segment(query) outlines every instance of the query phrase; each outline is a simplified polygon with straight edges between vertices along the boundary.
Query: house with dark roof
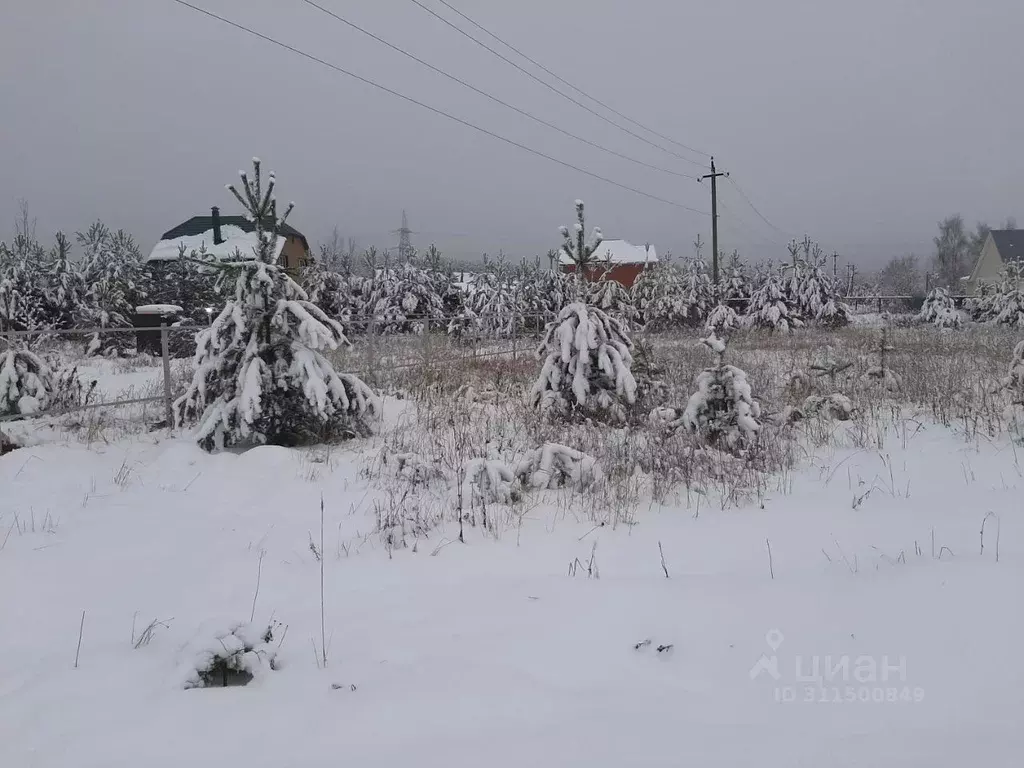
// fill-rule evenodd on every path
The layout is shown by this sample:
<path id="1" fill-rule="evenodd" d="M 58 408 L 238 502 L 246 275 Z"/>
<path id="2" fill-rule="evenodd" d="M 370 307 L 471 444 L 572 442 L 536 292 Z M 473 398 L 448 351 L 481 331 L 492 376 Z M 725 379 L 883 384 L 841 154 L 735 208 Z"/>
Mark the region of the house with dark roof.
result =
<path id="1" fill-rule="evenodd" d="M 164 233 L 147 258 L 147 262 L 165 262 L 177 259 L 182 245 L 188 253 L 202 250 L 220 260 L 235 257 L 238 253 L 251 258 L 258 244 L 254 223 L 243 216 L 221 216 L 218 207 L 212 207 L 210 216 L 195 216 Z M 277 243 L 277 263 L 290 272 L 296 273 L 311 260 L 307 238 L 292 226 L 285 224 L 280 227 Z"/>
<path id="2" fill-rule="evenodd" d="M 980 256 L 964 287 L 969 294 L 978 294 L 981 283 L 996 284 L 1007 264 L 1014 263 L 1024 266 L 1024 229 L 1005 229 L 1003 230 L 991 230 L 982 249 Z"/>

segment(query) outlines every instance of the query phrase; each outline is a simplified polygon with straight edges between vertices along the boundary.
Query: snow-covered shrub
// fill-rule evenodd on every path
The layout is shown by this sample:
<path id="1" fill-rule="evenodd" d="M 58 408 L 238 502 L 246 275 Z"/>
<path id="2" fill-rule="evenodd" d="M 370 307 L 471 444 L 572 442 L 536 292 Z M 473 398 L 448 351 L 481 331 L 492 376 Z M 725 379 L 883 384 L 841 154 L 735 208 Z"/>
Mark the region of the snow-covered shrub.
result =
<path id="1" fill-rule="evenodd" d="M 529 452 L 518 464 L 514 474 L 531 487 L 537 489 L 567 487 L 579 490 L 600 484 L 604 479 L 604 474 L 594 457 L 563 445 L 554 443 L 547 443 Z"/>
<path id="2" fill-rule="evenodd" d="M 519 288 L 514 271 L 500 259 L 495 263 L 488 263 L 485 271 L 477 274 L 461 316 L 468 326 L 477 332 L 473 335 L 495 339 L 511 338 L 519 334 L 524 325 L 524 310 L 519 293 Z"/>
<path id="3" fill-rule="evenodd" d="M 813 416 L 820 416 L 824 418 L 840 421 L 850 420 L 855 414 L 856 410 L 852 402 L 845 395 L 838 393 L 827 395 L 811 395 L 806 398 L 799 408 L 787 408 L 786 417 L 787 421 L 796 421 Z"/>
<path id="4" fill-rule="evenodd" d="M 715 364 L 701 372 L 696 379 L 697 391 L 692 394 L 680 419 L 680 424 L 689 432 L 696 435 L 705 443 L 735 451 L 749 446 L 754 443 L 761 428 L 759 403 L 752 398 L 751 390 L 744 371 L 734 366 L 725 364 L 723 360 L 726 349 L 726 343 L 712 334 L 701 341 L 715 356 Z"/>
<path id="5" fill-rule="evenodd" d="M 273 644 L 275 625 L 259 626 L 249 623 L 237 623 L 213 632 L 205 633 L 186 647 L 186 659 L 180 667 L 181 685 L 187 689 L 244 685 L 259 677 L 267 671 L 276 669 L 276 648 Z"/>
<path id="6" fill-rule="evenodd" d="M 738 253 L 734 251 L 731 257 L 726 276 L 721 288 L 721 296 L 724 301 L 740 301 L 749 299 L 751 292 L 751 287 Z"/>
<path id="7" fill-rule="evenodd" d="M 304 291 L 275 263 L 275 244 L 279 229 L 292 209 L 292 204 L 278 219 L 272 172 L 265 191 L 262 187 L 259 159 L 254 159 L 254 179 L 242 172 L 243 194 L 229 187 L 255 224 L 258 243 L 253 259 L 223 263 L 221 282 L 234 281 L 232 295 L 209 327 L 197 335 L 196 372 L 185 394 L 173 404 L 178 424 L 198 421 L 197 441 L 207 451 L 242 444 L 294 445 L 368 433 L 367 419 L 379 414 L 379 403 L 373 392 L 356 375 L 338 374 L 321 351 L 349 344 L 341 326 L 309 301 Z"/>
<path id="8" fill-rule="evenodd" d="M 514 470 L 500 460 L 494 457 L 473 459 L 464 463 L 460 472 L 462 479 L 459 497 L 463 507 L 477 503 L 489 504 L 498 503 L 510 503 L 519 499 L 520 493 L 517 479 Z"/>
<path id="9" fill-rule="evenodd" d="M 764 328 L 785 333 L 796 327 L 804 325 L 797 309 L 785 290 L 780 274 L 769 265 L 768 269 L 759 285 L 753 290 L 743 319 L 745 326 L 753 328 Z"/>
<path id="10" fill-rule="evenodd" d="M 712 333 L 716 335 L 724 335 L 740 327 L 740 319 L 736 312 L 727 304 L 723 303 L 719 303 L 710 312 L 704 327 L 707 333 Z"/>
<path id="11" fill-rule="evenodd" d="M 931 290 L 926 297 L 917 318 L 921 322 L 932 324 L 940 328 L 959 328 L 961 324 L 960 316 L 950 295 L 948 289 L 941 287 L 936 287 Z"/>
<path id="12" fill-rule="evenodd" d="M 545 336 L 537 352 L 537 358 L 543 362 L 541 372 L 529 395 L 531 405 L 556 417 L 569 418 L 576 416 L 622 422 L 626 414 L 625 408 L 635 402 L 637 385 L 631 371 L 632 359 L 632 343 L 621 324 L 600 310 L 576 302 L 563 309 L 554 322 L 548 324 Z"/>
<path id="13" fill-rule="evenodd" d="M 86 385 L 82 382 L 77 365 L 60 369 L 53 378 L 53 382 L 48 401 L 48 408 L 57 412 L 75 409 L 88 404 L 91 400 L 98 383 L 98 379 L 90 379 Z"/>
<path id="14" fill-rule="evenodd" d="M 36 354 L 26 349 L 9 349 L 0 353 L 0 415 L 13 415 L 32 416 L 48 408 L 53 385 L 53 376 L 47 364 Z"/>
<path id="15" fill-rule="evenodd" d="M 636 408 L 643 412 L 647 412 L 652 408 L 662 404 L 666 399 L 668 388 L 663 378 L 664 368 L 656 361 L 653 347 L 650 342 L 640 339 L 634 343 L 633 354 L 633 362 L 631 371 L 637 384 L 636 391 Z"/>

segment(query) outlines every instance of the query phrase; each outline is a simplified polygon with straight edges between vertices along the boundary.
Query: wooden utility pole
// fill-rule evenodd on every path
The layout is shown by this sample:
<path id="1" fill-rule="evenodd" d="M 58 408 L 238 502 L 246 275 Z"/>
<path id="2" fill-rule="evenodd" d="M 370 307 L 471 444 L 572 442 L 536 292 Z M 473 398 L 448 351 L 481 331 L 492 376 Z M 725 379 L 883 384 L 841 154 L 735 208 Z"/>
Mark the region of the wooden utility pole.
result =
<path id="1" fill-rule="evenodd" d="M 710 166 L 712 172 L 699 178 L 699 182 L 707 179 L 711 179 L 712 215 L 712 246 L 713 250 L 712 261 L 713 283 L 718 286 L 719 280 L 719 263 L 718 228 L 717 199 L 717 178 L 730 175 L 728 173 L 716 171 L 714 159 L 712 156 Z"/>

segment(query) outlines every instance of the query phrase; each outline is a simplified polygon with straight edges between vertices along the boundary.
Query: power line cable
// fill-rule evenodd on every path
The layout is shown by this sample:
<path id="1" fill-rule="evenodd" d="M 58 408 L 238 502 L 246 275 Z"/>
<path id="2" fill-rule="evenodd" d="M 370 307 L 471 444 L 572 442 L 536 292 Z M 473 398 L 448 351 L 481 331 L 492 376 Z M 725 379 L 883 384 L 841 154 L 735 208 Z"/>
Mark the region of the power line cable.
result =
<path id="1" fill-rule="evenodd" d="M 710 159 L 711 154 L 694 148 L 660 133 L 649 127 L 622 113 L 575 85 L 569 82 L 526 54 L 515 46 L 495 34 L 445 0 L 438 0 L 441 4 L 495 40 L 544 72 L 556 80 L 621 118 L 657 137 L 669 142 L 681 148 Z"/>
<path id="2" fill-rule="evenodd" d="M 385 46 L 422 65 L 434 72 L 496 103 L 566 136 L 612 155 L 649 169 L 684 178 L 696 180 L 697 176 L 682 173 L 648 163 L 629 156 L 577 135 L 497 97 L 444 70 L 437 67 L 411 53 L 346 19 L 313 0 L 301 0 L 306 4 L 316 9 Z"/>
<path id="3" fill-rule="evenodd" d="M 459 33 L 529 77 L 538 83 L 593 115 L 635 138 L 651 146 L 688 163 L 703 168 L 703 164 L 686 157 L 656 142 L 650 140 L 600 113 L 537 76 L 467 32 L 418 0 L 410 0 L 416 5 Z"/>
<path id="4" fill-rule="evenodd" d="M 298 55 L 368 85 L 488 136 L 552 162 L 614 186 L 677 208 L 706 216 L 711 214 L 618 182 L 601 175 L 564 161 L 503 136 L 380 84 L 367 78 L 349 71 L 307 52 L 205 9 L 184 0 L 171 1 Z"/>
<path id="5" fill-rule="evenodd" d="M 730 177 L 729 180 L 746 203 L 763 222 L 777 232 L 787 237 L 792 237 L 791 233 L 788 233 L 775 225 L 762 214 L 756 207 L 734 178 Z"/>

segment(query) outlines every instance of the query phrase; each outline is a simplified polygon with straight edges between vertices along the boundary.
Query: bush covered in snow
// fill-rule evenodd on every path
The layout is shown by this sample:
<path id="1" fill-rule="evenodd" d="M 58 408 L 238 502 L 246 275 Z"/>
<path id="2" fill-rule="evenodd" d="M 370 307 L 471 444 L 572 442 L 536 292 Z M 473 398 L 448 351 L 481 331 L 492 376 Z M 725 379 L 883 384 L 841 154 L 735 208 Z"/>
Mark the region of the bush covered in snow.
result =
<path id="1" fill-rule="evenodd" d="M 798 309 L 786 290 L 779 272 L 769 265 L 760 283 L 752 292 L 743 321 L 748 328 L 762 328 L 787 333 L 793 328 L 803 326 Z"/>
<path id="2" fill-rule="evenodd" d="M 463 464 L 460 475 L 462 479 L 459 497 L 463 507 L 479 504 L 509 503 L 518 500 L 520 496 L 519 485 L 513 469 L 495 456 L 472 459 Z"/>
<path id="3" fill-rule="evenodd" d="M 991 306 L 989 311 L 992 322 L 1013 327 L 1024 328 L 1024 263 L 1011 262 L 1006 268 L 992 298 Z"/>
<path id="4" fill-rule="evenodd" d="M 961 324 L 961 318 L 947 289 L 943 287 L 936 287 L 929 292 L 925 299 L 917 318 L 921 322 L 932 324 L 939 328 L 959 328 Z"/>
<path id="5" fill-rule="evenodd" d="M 264 191 L 258 160 L 254 160 L 253 179 L 242 173 L 243 193 L 229 187 L 255 224 L 258 244 L 254 258 L 222 264 L 221 283 L 233 286 L 232 294 L 209 328 L 197 335 L 196 372 L 185 394 L 174 403 L 178 424 L 198 421 L 197 440 L 204 449 L 212 450 L 240 444 L 293 445 L 367 433 L 367 420 L 380 409 L 375 395 L 356 375 L 338 374 L 320 350 L 335 349 L 348 343 L 341 326 L 308 300 L 306 293 L 275 263 L 275 241 L 292 205 L 278 218 L 272 173 Z"/>
<path id="6" fill-rule="evenodd" d="M 579 490 L 601 483 L 604 478 L 604 474 L 594 457 L 563 445 L 554 443 L 547 443 L 529 452 L 518 464 L 514 474 L 521 478 L 530 487 L 537 489 L 566 487 Z"/>
<path id="7" fill-rule="evenodd" d="M 187 689 L 244 685 L 263 674 L 266 670 L 274 670 L 277 650 L 274 646 L 274 625 L 260 627 L 249 623 L 238 623 L 209 633 L 205 632 L 186 647 L 186 659 L 179 668 L 182 686 Z"/>
<path id="8" fill-rule="evenodd" d="M 9 349 L 0 353 L 0 416 L 11 415 L 30 416 L 47 409 L 54 383 L 53 376 L 47 364 L 36 354 L 26 349 Z"/>
<path id="9" fill-rule="evenodd" d="M 759 403 L 752 398 L 751 390 L 744 371 L 723 361 L 727 343 L 712 335 L 701 341 L 715 356 L 715 364 L 701 372 L 696 379 L 697 391 L 692 394 L 679 420 L 679 424 L 706 443 L 734 451 L 745 448 L 754 443 L 761 428 Z"/>
<path id="10" fill-rule="evenodd" d="M 728 304 L 722 303 L 718 303 L 710 312 L 704 327 L 706 332 L 721 336 L 740 327 L 741 323 L 740 318 L 735 311 Z"/>
<path id="11" fill-rule="evenodd" d="M 1012 354 L 1007 378 L 1003 381 L 1004 388 L 1009 391 L 1011 400 L 1005 415 L 1009 424 L 1010 432 L 1020 439 L 1024 439 L 1024 339 L 1016 344 Z"/>
<path id="12" fill-rule="evenodd" d="M 596 308 L 575 302 L 563 309 L 552 323 L 548 324 L 544 338 L 537 352 L 538 359 L 542 361 L 542 370 L 530 393 L 529 399 L 532 406 L 560 418 L 582 417 L 622 422 L 626 417 L 626 406 L 635 403 L 637 384 L 631 372 L 632 358 L 632 343 L 619 321 Z"/>

